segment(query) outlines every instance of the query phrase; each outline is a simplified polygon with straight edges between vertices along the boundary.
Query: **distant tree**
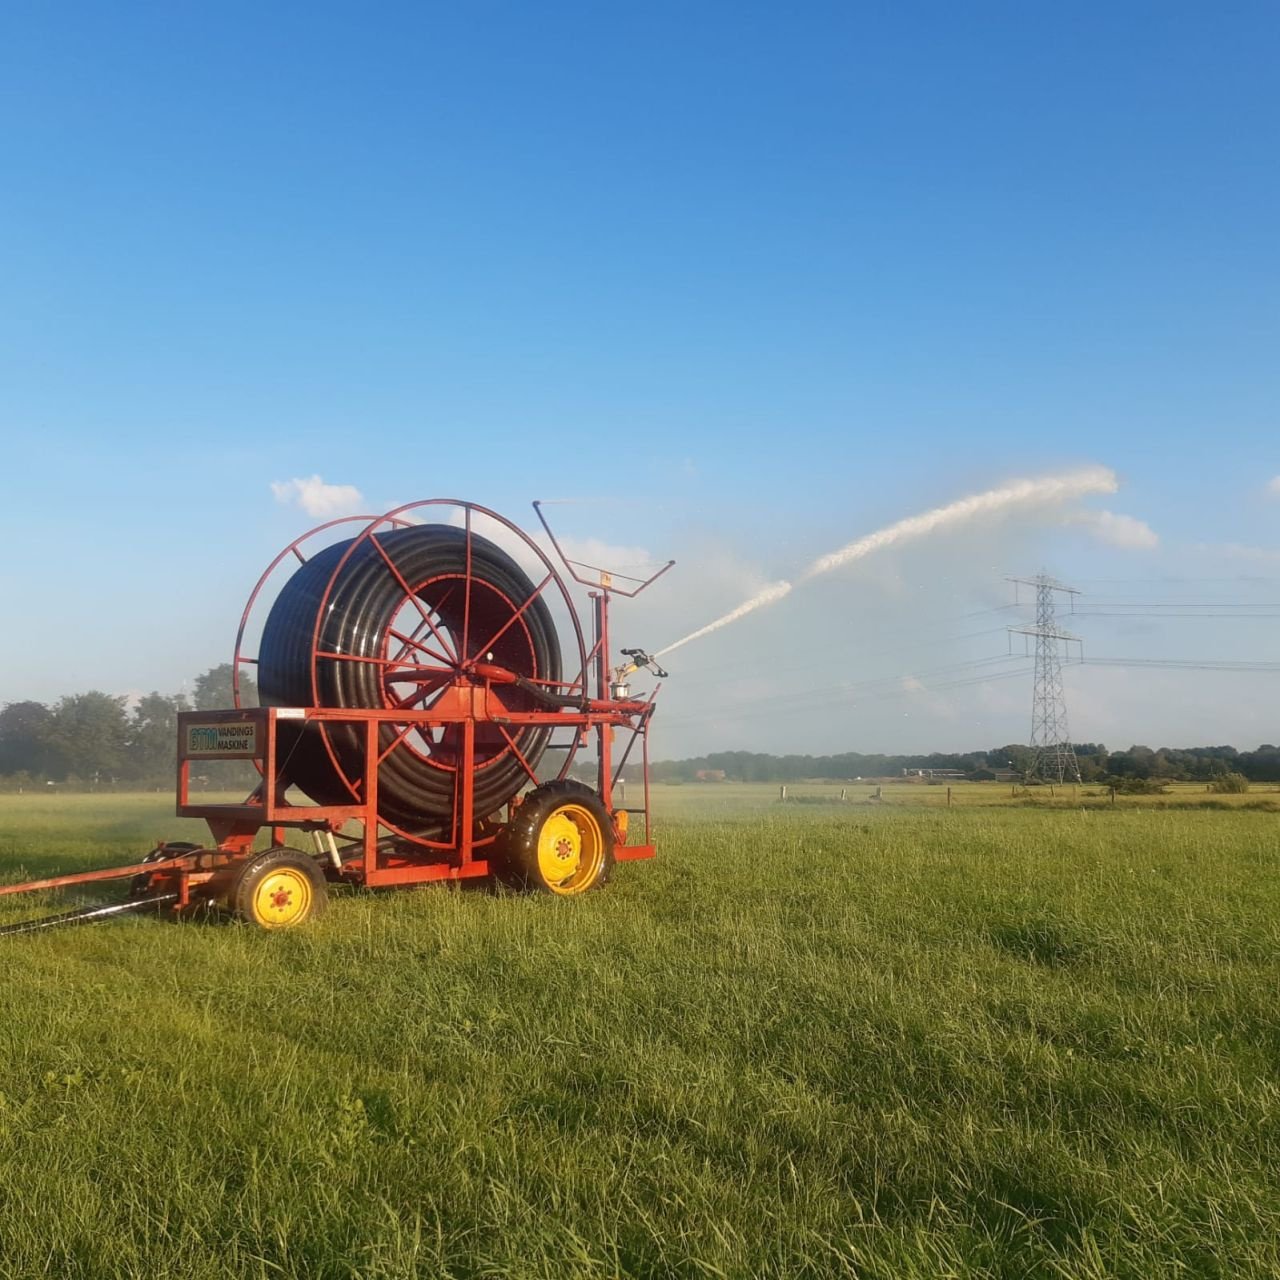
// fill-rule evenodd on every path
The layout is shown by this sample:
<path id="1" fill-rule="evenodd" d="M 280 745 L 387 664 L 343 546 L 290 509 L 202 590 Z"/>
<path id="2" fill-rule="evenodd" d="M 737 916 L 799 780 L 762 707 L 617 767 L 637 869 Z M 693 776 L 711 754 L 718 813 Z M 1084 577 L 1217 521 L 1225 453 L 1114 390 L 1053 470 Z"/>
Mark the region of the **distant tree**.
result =
<path id="1" fill-rule="evenodd" d="M 99 777 L 106 780 L 124 772 L 127 760 L 129 729 L 125 708 L 126 699 L 95 691 L 63 697 L 54 708 L 47 738 L 55 757 L 53 772 L 89 780 Z"/>
<path id="2" fill-rule="evenodd" d="M 986 752 L 986 762 L 989 767 L 997 770 L 1011 768 L 1023 775 L 1030 769 L 1036 755 L 1032 748 L 1019 744 L 1009 744 L 1003 747 Z"/>
<path id="3" fill-rule="evenodd" d="M 1113 752 L 1109 759 L 1110 772 L 1115 776 L 1125 778 L 1149 779 L 1152 775 L 1155 753 L 1148 747 L 1134 745 L 1126 752 Z"/>
<path id="4" fill-rule="evenodd" d="M 1117 793 L 1128 795 L 1151 795 L 1164 794 L 1168 788 L 1164 780 L 1142 777 L 1113 775 L 1107 779 Z"/>
<path id="5" fill-rule="evenodd" d="M 186 699 L 181 695 L 167 697 L 154 691 L 139 700 L 129 721 L 128 740 L 129 751 L 128 770 L 130 776 L 141 779 L 154 780 L 172 773 L 175 768 L 178 712 L 187 709 Z"/>
<path id="6" fill-rule="evenodd" d="M 1271 744 L 1263 744 L 1254 752 L 1240 754 L 1239 763 L 1242 772 L 1253 781 L 1266 782 L 1280 781 L 1280 749 Z"/>
<path id="7" fill-rule="evenodd" d="M 1076 754 L 1082 782 L 1089 783 L 1099 781 L 1107 774 L 1109 767 L 1109 757 L 1105 755 Z"/>
<path id="8" fill-rule="evenodd" d="M 1210 784 L 1210 790 L 1215 793 L 1222 794 L 1240 794 L 1249 792 L 1249 781 L 1243 774 L 1233 771 L 1227 771 L 1217 776 Z"/>
<path id="9" fill-rule="evenodd" d="M 208 670 L 195 679 L 193 702 L 196 710 L 216 710 L 230 708 L 236 706 L 233 688 L 233 667 L 231 663 L 223 663 Z M 242 666 L 240 674 L 241 704 L 249 706 L 259 705 L 256 684 L 251 676 Z"/>
<path id="10" fill-rule="evenodd" d="M 8 704 L 0 712 L 0 774 L 14 774 L 25 771 L 35 775 L 48 773 L 53 762 L 48 733 L 54 716 L 49 707 L 37 701 L 21 701 Z"/>

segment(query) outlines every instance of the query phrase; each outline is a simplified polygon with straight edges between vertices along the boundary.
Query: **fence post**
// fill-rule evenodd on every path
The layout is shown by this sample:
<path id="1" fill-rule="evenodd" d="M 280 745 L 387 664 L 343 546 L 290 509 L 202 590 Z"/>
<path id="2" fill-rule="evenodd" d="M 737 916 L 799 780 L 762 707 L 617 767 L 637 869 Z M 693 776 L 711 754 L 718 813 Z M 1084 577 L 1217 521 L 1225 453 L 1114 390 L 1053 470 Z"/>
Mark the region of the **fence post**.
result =
<path id="1" fill-rule="evenodd" d="M 785 784 L 780 785 L 779 798 L 780 801 L 785 802 L 787 798 L 787 788 Z"/>
<path id="2" fill-rule="evenodd" d="M 947 786 L 947 798 L 946 802 L 949 809 L 952 804 L 952 790 L 951 786 Z"/>
<path id="3" fill-rule="evenodd" d="M 1113 784 L 1110 788 L 1110 803 L 1114 806 L 1116 798 L 1116 790 Z"/>

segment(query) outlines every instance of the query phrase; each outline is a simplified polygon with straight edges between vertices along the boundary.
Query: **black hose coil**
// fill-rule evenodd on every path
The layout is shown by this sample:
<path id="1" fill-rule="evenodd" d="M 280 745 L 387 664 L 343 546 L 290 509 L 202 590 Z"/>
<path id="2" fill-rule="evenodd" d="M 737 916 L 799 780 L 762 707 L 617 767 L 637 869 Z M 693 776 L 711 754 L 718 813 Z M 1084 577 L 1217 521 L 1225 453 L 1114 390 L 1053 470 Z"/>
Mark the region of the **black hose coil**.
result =
<path id="1" fill-rule="evenodd" d="M 329 546 L 302 565 L 285 584 L 267 618 L 258 657 L 258 682 L 262 705 L 355 709 L 390 707 L 382 663 L 350 659 L 394 657 L 404 646 L 389 631 L 421 629 L 417 643 L 442 654 L 443 643 L 425 624 L 400 580 L 407 584 L 435 626 L 464 661 L 478 656 L 528 679 L 557 682 L 561 677 L 560 649 L 551 613 L 540 594 L 495 641 L 497 634 L 534 595 L 534 584 L 508 553 L 474 532 L 470 535 L 470 584 L 467 579 L 468 536 L 464 530 L 442 524 L 395 528 Z M 380 725 L 378 785 L 378 815 L 410 833 L 432 838 L 447 833 L 455 802 L 457 769 L 468 765 L 461 758 L 461 729 L 452 727 L 396 741 L 398 728 Z M 278 726 L 278 754 L 283 777 L 321 805 L 342 805 L 360 801 L 365 751 L 364 726 L 331 724 L 324 727 L 281 721 Z M 474 807 L 477 818 L 493 814 L 519 791 L 529 777 L 499 727 L 483 723 L 476 725 Z M 507 728 L 521 755 L 534 768 L 547 743 L 549 728 Z M 534 696 L 513 686 L 502 686 L 503 701 L 513 710 L 545 710 Z M 312 683 L 313 638 L 326 589 L 346 552 L 351 552 L 327 595 L 315 661 L 315 698 Z M 409 662 L 443 665 L 417 648 Z M 412 684 L 398 684 L 389 692 L 392 698 L 412 693 Z M 466 653 L 461 653 L 469 584 Z"/>

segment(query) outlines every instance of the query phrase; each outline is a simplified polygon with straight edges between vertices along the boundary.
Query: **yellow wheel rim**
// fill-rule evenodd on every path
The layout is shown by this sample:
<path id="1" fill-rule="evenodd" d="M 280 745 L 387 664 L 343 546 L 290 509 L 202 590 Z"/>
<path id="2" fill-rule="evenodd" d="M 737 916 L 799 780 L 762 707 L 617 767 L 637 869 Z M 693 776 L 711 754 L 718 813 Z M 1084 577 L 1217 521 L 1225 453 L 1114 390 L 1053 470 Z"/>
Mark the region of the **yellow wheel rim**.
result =
<path id="1" fill-rule="evenodd" d="M 252 906 L 255 922 L 266 928 L 287 927 L 304 921 L 311 911 L 314 890 L 309 879 L 302 871 L 285 867 L 269 872 L 253 890 Z"/>
<path id="2" fill-rule="evenodd" d="M 539 874 L 548 888 L 554 892 L 567 895 L 583 892 L 597 881 L 604 859 L 604 836 L 596 816 L 587 808 L 574 804 L 565 804 L 552 811 L 545 820 L 538 834 L 537 857 Z"/>

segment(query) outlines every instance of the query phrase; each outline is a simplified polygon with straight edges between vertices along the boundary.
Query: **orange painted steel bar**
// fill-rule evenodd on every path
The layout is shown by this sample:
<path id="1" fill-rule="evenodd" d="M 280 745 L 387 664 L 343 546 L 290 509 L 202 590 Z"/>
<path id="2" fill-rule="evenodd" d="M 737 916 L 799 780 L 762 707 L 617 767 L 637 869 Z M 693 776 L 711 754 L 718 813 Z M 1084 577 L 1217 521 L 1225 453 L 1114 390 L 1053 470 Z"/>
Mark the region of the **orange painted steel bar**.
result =
<path id="1" fill-rule="evenodd" d="M 171 871 L 192 871 L 196 866 L 197 854 L 184 854 L 168 859 L 70 874 L 9 885 L 0 885 L 0 895 L 35 891 L 130 877 L 137 874 Z M 228 859 L 224 857 L 218 860 L 224 864 Z M 207 858 L 211 851 L 202 851 Z"/>

